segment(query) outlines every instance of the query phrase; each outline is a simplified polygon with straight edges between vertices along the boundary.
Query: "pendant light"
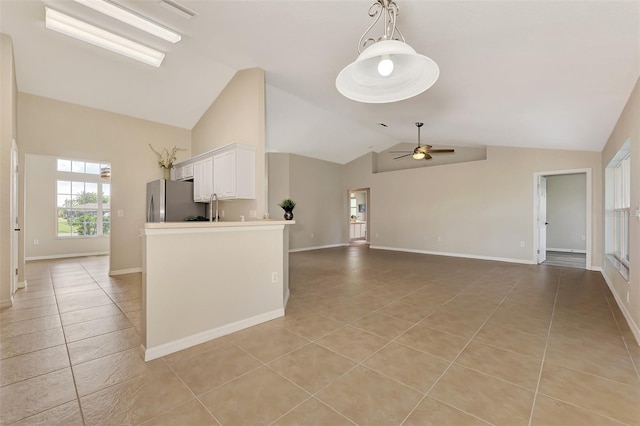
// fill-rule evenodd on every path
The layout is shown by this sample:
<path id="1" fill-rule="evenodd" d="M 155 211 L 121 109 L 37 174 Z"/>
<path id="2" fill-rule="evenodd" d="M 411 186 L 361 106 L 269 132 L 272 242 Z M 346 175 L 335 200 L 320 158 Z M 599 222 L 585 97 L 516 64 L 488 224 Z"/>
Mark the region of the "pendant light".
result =
<path id="1" fill-rule="evenodd" d="M 346 66 L 338 75 L 336 81 L 337 90 L 346 97 L 355 101 L 367 103 L 388 103 L 404 100 L 420 94 L 430 88 L 437 81 L 439 74 L 439 66 L 431 59 L 418 53 L 406 43 L 404 37 L 396 25 L 396 21 L 399 10 L 395 0 L 377 0 L 369 7 L 369 15 L 374 21 L 361 37 L 358 46 L 359 56 L 354 62 Z M 377 39 L 366 36 L 384 15 L 384 34 Z"/>

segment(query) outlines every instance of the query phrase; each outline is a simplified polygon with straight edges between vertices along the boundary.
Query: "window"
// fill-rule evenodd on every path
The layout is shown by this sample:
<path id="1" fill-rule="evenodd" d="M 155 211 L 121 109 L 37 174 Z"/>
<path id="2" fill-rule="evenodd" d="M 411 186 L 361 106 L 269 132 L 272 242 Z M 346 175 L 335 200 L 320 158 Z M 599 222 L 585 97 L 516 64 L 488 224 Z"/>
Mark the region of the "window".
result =
<path id="1" fill-rule="evenodd" d="M 357 218 L 357 199 L 355 198 L 350 198 L 350 216 L 353 220 L 356 216 Z"/>
<path id="2" fill-rule="evenodd" d="M 100 177 L 101 169 L 110 167 L 110 164 L 74 160 L 58 159 L 57 163 L 56 202 L 57 237 L 72 237 L 105 236 L 110 234 L 110 184 Z"/>
<path id="3" fill-rule="evenodd" d="M 624 277 L 628 278 L 629 262 L 629 232 L 630 210 L 630 180 L 631 160 L 629 150 L 629 140 L 612 160 L 605 171 L 605 181 L 606 221 L 607 254 L 614 258 L 613 262 Z"/>

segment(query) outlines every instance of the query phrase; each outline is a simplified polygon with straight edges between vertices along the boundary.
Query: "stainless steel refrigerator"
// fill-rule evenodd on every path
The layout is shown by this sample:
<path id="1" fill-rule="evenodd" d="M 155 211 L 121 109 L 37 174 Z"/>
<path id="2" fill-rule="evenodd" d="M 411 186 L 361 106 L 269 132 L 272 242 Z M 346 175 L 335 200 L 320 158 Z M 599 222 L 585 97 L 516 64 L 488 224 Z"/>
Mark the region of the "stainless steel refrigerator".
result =
<path id="1" fill-rule="evenodd" d="M 175 181 L 160 179 L 147 183 L 146 207 L 147 217 L 147 222 L 174 222 L 183 221 L 190 217 L 199 216 L 205 216 L 205 203 L 197 203 L 193 201 L 193 182 Z"/>

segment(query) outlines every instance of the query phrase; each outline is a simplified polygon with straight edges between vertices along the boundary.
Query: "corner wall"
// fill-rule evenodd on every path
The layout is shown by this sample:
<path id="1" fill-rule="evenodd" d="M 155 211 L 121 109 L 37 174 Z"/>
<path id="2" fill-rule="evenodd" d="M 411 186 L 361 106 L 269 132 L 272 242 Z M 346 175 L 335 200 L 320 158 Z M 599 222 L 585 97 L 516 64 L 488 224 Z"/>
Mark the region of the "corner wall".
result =
<path id="1" fill-rule="evenodd" d="M 265 75 L 264 70 L 257 68 L 238 71 L 200 119 L 192 130 L 192 155 L 197 155 L 207 151 L 233 143 L 255 146 L 256 150 L 256 200 L 228 200 L 220 202 L 220 210 L 225 209 L 225 220 L 239 220 L 240 215 L 251 219 L 250 211 L 256 211 L 256 218 L 262 218 L 266 210 L 265 201 L 266 197 L 265 154 L 265 123 L 266 119 L 265 94 Z"/>
<path id="2" fill-rule="evenodd" d="M 270 153 L 268 157 L 269 163 L 269 214 L 272 219 L 282 219 L 283 211 L 278 205 L 284 198 L 290 198 L 297 203 L 293 213 L 296 223 L 290 228 L 289 233 L 290 250 L 310 249 L 344 244 L 343 225 L 348 222 L 348 214 L 344 213 L 343 207 L 347 197 L 347 192 L 341 193 L 342 177 L 343 166 L 339 164 L 292 154 L 276 154 Z"/>
<path id="3" fill-rule="evenodd" d="M 4 34 L 0 34 L 0 241 L 3 241 L 0 245 L 0 307 L 12 305 L 11 283 L 14 273 L 12 263 L 12 234 L 14 227 L 11 211 L 11 193 L 12 171 L 11 167 L 12 147 L 13 140 L 17 140 L 17 86 L 15 72 L 13 47 L 11 38 Z M 22 251 L 18 258 L 19 281 L 24 281 L 24 257 Z M 23 240 L 22 234 L 18 237 Z"/>
<path id="4" fill-rule="evenodd" d="M 138 230 L 145 223 L 146 182 L 163 177 L 162 169 L 158 167 L 156 154 L 148 147 L 149 142 L 158 150 L 164 147 L 171 149 L 174 145 L 185 150 L 178 153 L 178 161 L 189 158 L 191 150 L 191 132 L 188 130 L 91 108 L 19 92 L 18 102 L 20 145 L 21 155 L 32 154 L 110 162 L 112 166 L 111 191 L 112 222 L 111 227 L 110 272 L 123 273 L 139 271 L 142 264 L 141 252 L 142 246 Z M 118 218 L 117 211 L 123 210 L 123 216 Z M 28 170 L 25 179 L 29 179 Z"/>
<path id="5" fill-rule="evenodd" d="M 631 189 L 631 216 L 629 222 L 629 247 L 630 259 L 629 282 L 625 280 L 607 257 L 603 257 L 603 274 L 616 300 L 628 323 L 630 330 L 635 335 L 636 343 L 640 344 L 640 217 L 634 217 L 634 212 L 640 211 L 640 91 L 640 78 L 636 84 L 624 109 L 609 139 L 602 152 L 601 168 L 604 170 L 626 141 L 631 139 Z M 599 207 L 604 211 L 605 207 L 602 202 Z M 605 180 L 602 176 L 602 186 Z M 625 339 L 631 337 L 625 335 Z M 603 221 L 600 226 L 604 226 Z"/>
<path id="6" fill-rule="evenodd" d="M 593 152 L 492 147 L 488 147 L 487 160 L 373 174 L 371 153 L 345 165 L 343 192 L 350 188 L 371 188 L 370 241 L 373 247 L 491 259 L 533 264 L 533 172 L 540 172 L 592 168 L 592 267 L 597 268 L 602 265 L 602 180 L 600 152 Z M 344 209 L 346 215 L 349 207 L 345 204 Z"/>

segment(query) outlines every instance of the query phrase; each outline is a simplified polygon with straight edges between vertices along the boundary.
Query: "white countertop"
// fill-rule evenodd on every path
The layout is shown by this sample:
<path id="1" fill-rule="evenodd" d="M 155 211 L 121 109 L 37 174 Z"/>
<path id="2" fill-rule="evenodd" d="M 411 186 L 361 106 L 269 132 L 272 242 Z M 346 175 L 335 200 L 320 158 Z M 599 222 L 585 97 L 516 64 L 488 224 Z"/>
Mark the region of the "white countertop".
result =
<path id="1" fill-rule="evenodd" d="M 273 220 L 270 219 L 266 220 L 233 221 L 207 222 L 209 221 L 194 221 L 172 222 L 148 222 L 144 224 L 144 229 L 177 229 L 208 228 L 240 227 L 264 226 L 283 225 L 291 225 L 295 224 L 295 220 Z"/>

